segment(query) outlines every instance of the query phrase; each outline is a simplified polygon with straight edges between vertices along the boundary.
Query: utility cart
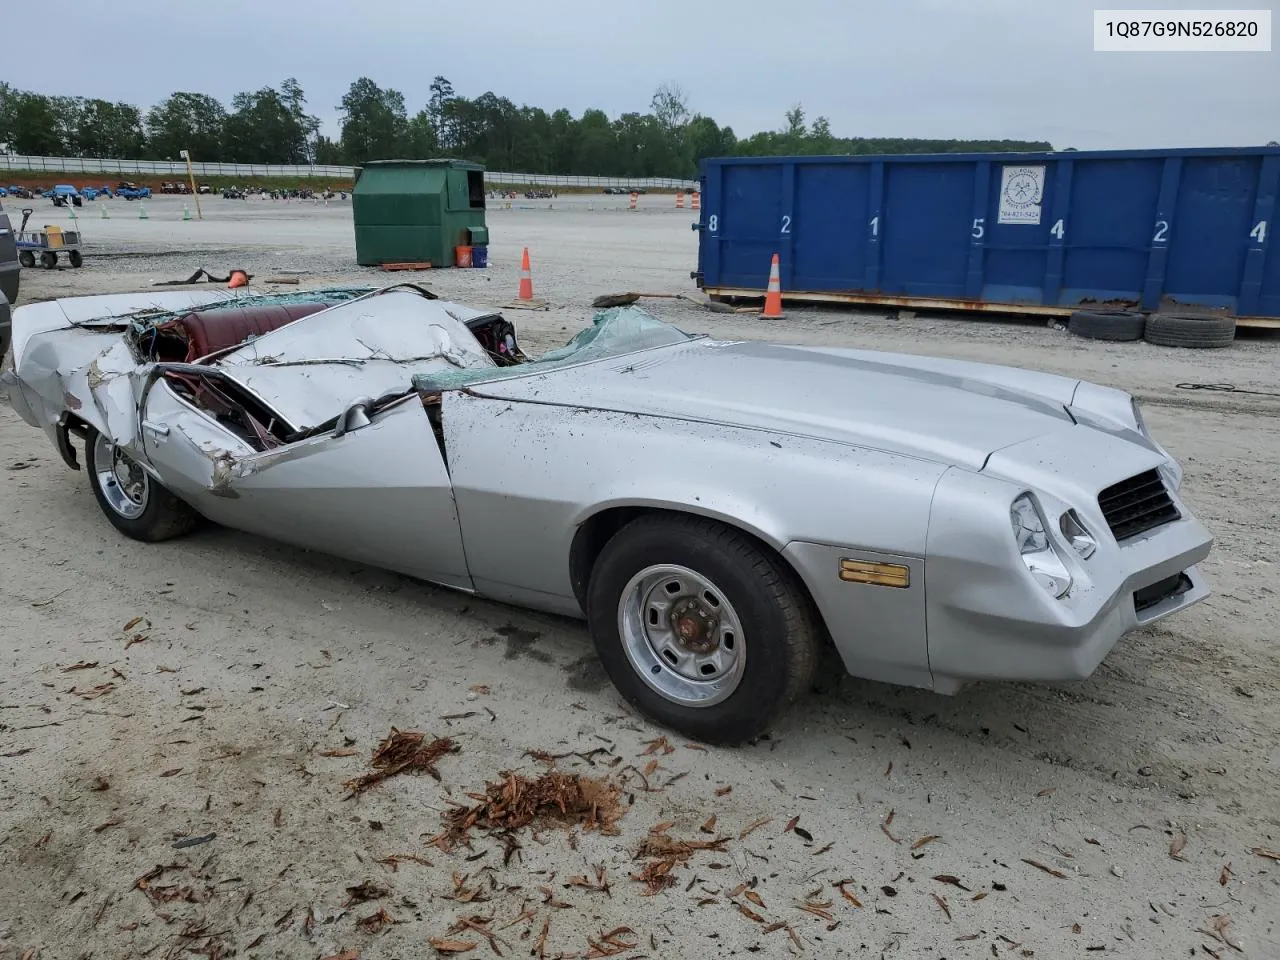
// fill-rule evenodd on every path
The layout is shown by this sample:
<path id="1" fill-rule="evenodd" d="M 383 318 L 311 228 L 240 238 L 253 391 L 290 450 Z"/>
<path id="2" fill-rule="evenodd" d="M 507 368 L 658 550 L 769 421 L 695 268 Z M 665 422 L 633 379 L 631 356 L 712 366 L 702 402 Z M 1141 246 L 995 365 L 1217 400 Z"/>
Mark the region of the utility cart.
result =
<path id="1" fill-rule="evenodd" d="M 47 225 L 41 230 L 27 231 L 27 223 L 33 212 L 33 208 L 24 208 L 22 221 L 15 238 L 21 266 L 25 268 L 34 267 L 38 256 L 41 266 L 47 269 L 56 268 L 59 253 L 65 253 L 72 268 L 79 268 L 83 262 L 80 246 L 80 231 L 66 231 L 57 226 Z"/>

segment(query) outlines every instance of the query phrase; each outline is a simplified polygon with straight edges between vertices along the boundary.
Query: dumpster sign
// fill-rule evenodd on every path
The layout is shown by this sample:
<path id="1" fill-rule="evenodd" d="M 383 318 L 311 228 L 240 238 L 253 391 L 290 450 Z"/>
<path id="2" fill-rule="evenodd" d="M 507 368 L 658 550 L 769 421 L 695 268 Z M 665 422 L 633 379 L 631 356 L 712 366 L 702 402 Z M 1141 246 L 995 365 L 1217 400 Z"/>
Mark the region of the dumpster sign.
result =
<path id="1" fill-rule="evenodd" d="M 1045 165 L 1007 165 L 1002 168 L 1002 176 L 998 220 L 999 224 L 1022 224 L 1039 225 L 1041 221 L 1041 206 L 1044 193 Z"/>

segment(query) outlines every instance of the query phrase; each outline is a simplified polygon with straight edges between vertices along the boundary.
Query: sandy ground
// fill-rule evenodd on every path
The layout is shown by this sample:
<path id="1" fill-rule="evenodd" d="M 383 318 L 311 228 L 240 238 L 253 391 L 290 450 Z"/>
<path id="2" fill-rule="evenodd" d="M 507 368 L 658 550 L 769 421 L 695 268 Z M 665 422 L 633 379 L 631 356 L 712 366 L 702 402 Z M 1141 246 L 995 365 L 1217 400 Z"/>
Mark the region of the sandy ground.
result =
<path id="1" fill-rule="evenodd" d="M 715 957 L 739 955 L 902 958 L 1280 956 L 1280 864 L 1255 851 L 1280 849 L 1277 549 L 1280 545 L 1280 398 L 1175 389 L 1184 380 L 1277 392 L 1280 341 L 1258 336 L 1209 354 L 1093 343 L 1035 324 L 796 309 L 781 323 L 715 315 L 678 301 L 653 301 L 654 310 L 687 328 L 720 334 L 910 351 L 1021 364 L 1128 388 L 1144 399 L 1151 428 L 1186 465 L 1185 495 L 1218 539 L 1206 568 L 1217 590 L 1205 604 L 1125 639 L 1089 681 L 1070 685 L 982 684 L 952 698 L 845 678 L 827 679 L 759 744 L 732 751 L 649 745 L 663 733 L 628 711 L 602 676 L 582 625 L 512 609 L 219 529 L 151 547 L 120 538 L 99 514 L 83 476 L 66 469 L 44 438 L 0 406 L 0 594 L 5 612 L 0 653 L 0 957 L 427 957 L 431 936 L 478 944 L 463 956 L 538 956 L 544 956 Z M 691 293 L 696 239 L 669 197 L 646 197 L 634 215 L 616 198 L 520 201 L 491 213 L 492 269 L 408 275 L 453 298 L 502 305 L 515 295 L 520 247 L 531 247 L 536 291 L 552 308 L 509 313 L 534 351 L 561 343 L 589 317 L 592 295 L 628 289 Z M 349 207 L 205 200 L 205 221 L 182 222 L 180 200 L 155 199 L 141 221 L 134 203 L 79 211 L 88 249 L 82 270 L 26 271 L 21 300 L 142 287 L 195 270 L 302 271 L 305 284 L 386 278 L 354 267 Z M 507 772 L 544 773 L 532 750 L 563 754 L 558 769 L 626 779 L 621 835 L 522 830 L 519 853 L 504 866 L 502 844 L 478 830 L 469 849 L 431 846 L 446 810 Z M 393 726 L 454 738 L 460 750 L 439 761 L 440 779 L 402 775 L 348 800 L 342 783 L 366 770 L 370 753 Z M 675 886 L 648 897 L 632 856 L 650 829 L 664 822 L 676 839 L 728 839 L 675 869 Z M 178 839 L 212 835 L 212 841 L 175 850 Z M 590 888 L 602 866 L 609 891 Z"/>

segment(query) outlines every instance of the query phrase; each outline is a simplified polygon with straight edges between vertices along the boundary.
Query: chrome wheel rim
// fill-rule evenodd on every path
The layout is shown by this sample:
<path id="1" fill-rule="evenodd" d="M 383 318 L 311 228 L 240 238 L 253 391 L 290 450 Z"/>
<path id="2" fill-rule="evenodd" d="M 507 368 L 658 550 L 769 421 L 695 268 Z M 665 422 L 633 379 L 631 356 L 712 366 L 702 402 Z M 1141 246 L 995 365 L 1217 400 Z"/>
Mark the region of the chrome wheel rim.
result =
<path id="1" fill-rule="evenodd" d="M 146 509 L 149 499 L 150 486 L 147 474 L 137 463 L 122 452 L 106 438 L 99 433 L 94 444 L 94 462 L 97 483 L 105 501 L 113 512 L 126 519 L 137 519 Z"/>
<path id="2" fill-rule="evenodd" d="M 629 662 L 646 684 L 665 699 L 684 706 L 709 707 L 726 700 L 740 685 L 746 661 L 745 638 L 740 619 L 725 595 L 710 579 L 690 569 L 675 565 L 654 565 L 639 571 L 623 590 L 618 613 L 619 632 Z"/>

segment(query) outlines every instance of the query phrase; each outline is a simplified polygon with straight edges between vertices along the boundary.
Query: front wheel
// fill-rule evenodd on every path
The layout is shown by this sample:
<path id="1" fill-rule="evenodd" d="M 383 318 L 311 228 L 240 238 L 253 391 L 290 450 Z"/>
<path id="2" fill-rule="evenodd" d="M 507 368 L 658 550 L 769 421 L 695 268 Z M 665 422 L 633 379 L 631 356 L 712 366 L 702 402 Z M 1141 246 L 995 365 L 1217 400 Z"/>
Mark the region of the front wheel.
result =
<path id="1" fill-rule="evenodd" d="M 89 428 L 86 443 L 86 465 L 95 498 L 106 517 L 119 531 L 136 540 L 154 542 L 172 538 L 187 532 L 195 526 L 198 516 L 191 508 L 157 483 L 140 465 L 93 428 Z"/>
<path id="2" fill-rule="evenodd" d="M 19 259 L 20 265 L 24 268 L 33 268 L 35 264 L 36 260 L 34 253 L 29 250 L 23 250 L 19 252 Z"/>
<path id="3" fill-rule="evenodd" d="M 816 611 L 793 572 L 780 559 L 737 530 L 701 517 L 644 516 L 627 525 L 606 544 L 591 574 L 587 604 L 590 629 L 604 669 L 624 697 L 649 717 L 686 735 L 711 743 L 737 744 L 763 734 L 784 708 L 811 684 L 817 657 L 818 632 Z"/>

